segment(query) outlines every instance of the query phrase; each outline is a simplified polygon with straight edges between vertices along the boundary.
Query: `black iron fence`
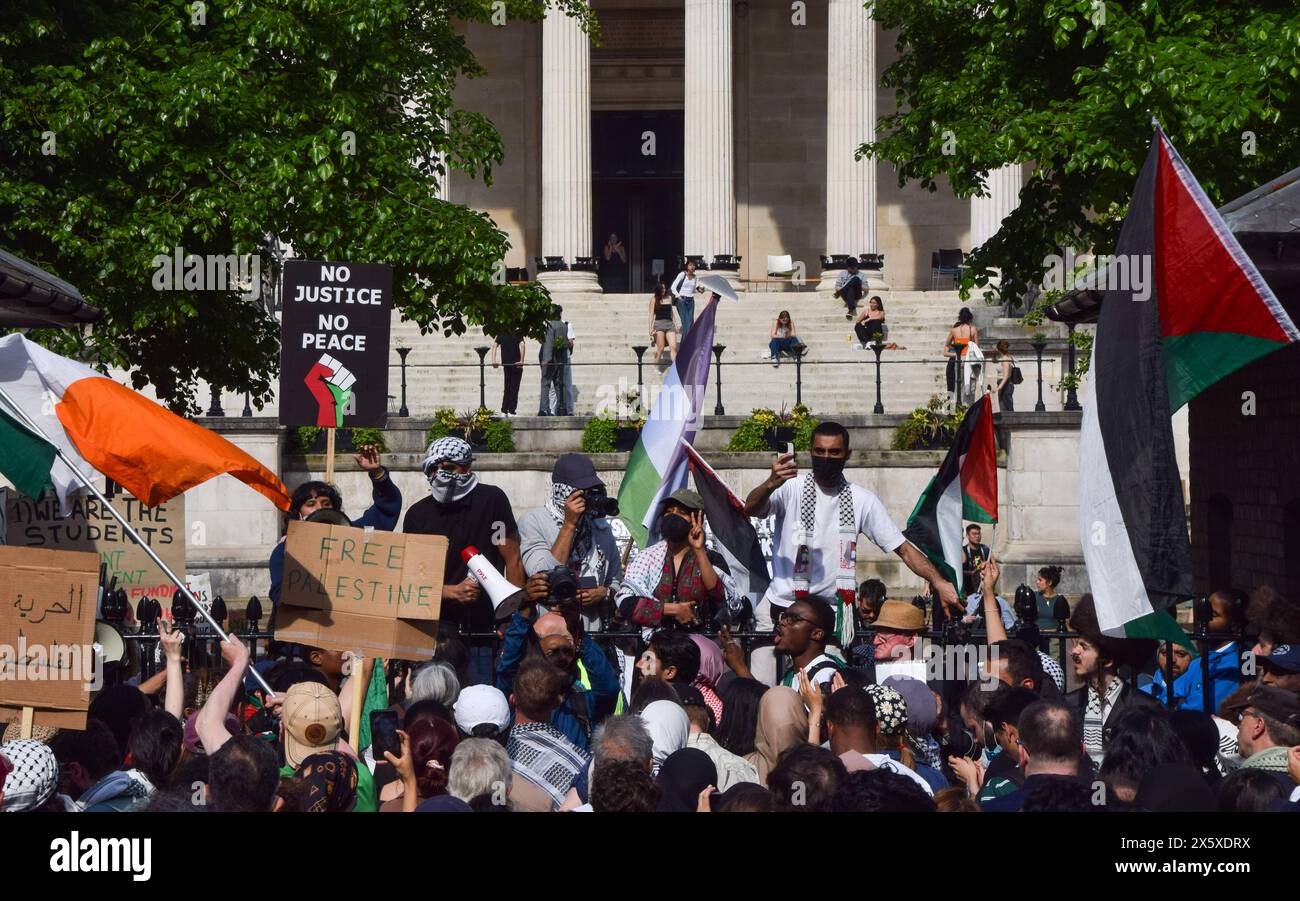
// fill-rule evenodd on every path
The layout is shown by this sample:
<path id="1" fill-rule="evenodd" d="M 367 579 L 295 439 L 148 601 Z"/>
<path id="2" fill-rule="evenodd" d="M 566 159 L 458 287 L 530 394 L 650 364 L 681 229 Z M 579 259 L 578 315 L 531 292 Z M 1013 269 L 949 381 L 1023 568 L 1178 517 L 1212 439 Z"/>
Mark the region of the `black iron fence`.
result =
<path id="1" fill-rule="evenodd" d="M 954 399 L 967 403 L 971 397 L 961 396 L 964 363 L 960 357 L 930 356 L 900 357 L 885 344 L 878 342 L 865 346 L 866 354 L 862 360 L 818 360 L 806 346 L 782 354 L 794 368 L 795 404 L 803 402 L 803 369 L 812 366 L 822 373 L 837 368 L 841 374 L 831 375 L 849 388 L 862 383 L 852 372 L 866 366 L 874 370 L 867 383 L 874 381 L 874 414 L 885 414 L 883 376 L 886 367 L 905 365 L 933 366 L 946 375 L 949 362 L 953 362 L 955 373 Z M 406 361 L 410 350 L 403 347 L 400 361 L 389 366 L 400 370 L 400 405 L 397 416 L 410 415 L 407 400 L 407 369 L 431 369 L 440 371 L 477 368 L 479 375 L 479 406 L 489 408 L 487 390 L 487 372 L 492 366 L 487 362 L 488 346 L 474 348 L 480 359 L 476 362 L 420 363 Z M 559 369 L 558 383 L 566 383 L 565 369 L 593 367 L 614 371 L 625 366 L 629 372 L 635 366 L 637 397 L 645 398 L 644 368 L 658 364 L 654 359 L 647 361 L 644 355 L 652 348 L 647 345 L 634 345 L 630 347 L 636 362 L 588 361 L 576 360 L 555 364 Z M 723 400 L 723 369 L 734 367 L 772 367 L 772 359 L 724 359 L 726 345 L 715 344 L 713 348 L 716 392 L 714 415 L 726 415 Z M 1035 412 L 1045 412 L 1044 386 L 1056 390 L 1043 376 L 1044 354 L 1048 346 L 1046 342 L 1034 342 L 1033 369 L 1024 372 L 1031 362 L 1018 360 L 1026 386 L 1036 385 Z M 1066 379 L 1067 394 L 1063 410 L 1080 410 L 1071 383 Z M 535 360 L 511 365 L 520 367 L 525 375 L 529 372 L 539 373 L 542 365 Z M 983 364 L 986 373 L 999 363 L 994 358 L 986 358 Z M 1073 350 L 1064 346 L 1059 349 L 1063 358 Z M 1072 371 L 1073 361 L 1067 361 L 1067 371 Z M 972 395 L 983 395 L 982 387 Z M 494 384 L 494 393 L 501 386 Z"/>

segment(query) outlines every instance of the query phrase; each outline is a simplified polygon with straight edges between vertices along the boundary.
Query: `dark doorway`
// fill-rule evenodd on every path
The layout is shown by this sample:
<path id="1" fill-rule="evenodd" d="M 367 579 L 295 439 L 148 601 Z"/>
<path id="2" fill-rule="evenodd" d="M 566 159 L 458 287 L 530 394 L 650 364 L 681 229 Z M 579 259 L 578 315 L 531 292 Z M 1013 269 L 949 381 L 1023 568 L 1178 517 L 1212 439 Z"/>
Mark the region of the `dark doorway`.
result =
<path id="1" fill-rule="evenodd" d="M 651 293 L 657 278 L 671 279 L 683 238 L 683 147 L 684 125 L 682 110 L 660 111 L 596 111 L 592 115 L 594 243 L 602 288 L 609 293 Z M 610 240 L 615 234 L 624 252 L 619 255 Z"/>

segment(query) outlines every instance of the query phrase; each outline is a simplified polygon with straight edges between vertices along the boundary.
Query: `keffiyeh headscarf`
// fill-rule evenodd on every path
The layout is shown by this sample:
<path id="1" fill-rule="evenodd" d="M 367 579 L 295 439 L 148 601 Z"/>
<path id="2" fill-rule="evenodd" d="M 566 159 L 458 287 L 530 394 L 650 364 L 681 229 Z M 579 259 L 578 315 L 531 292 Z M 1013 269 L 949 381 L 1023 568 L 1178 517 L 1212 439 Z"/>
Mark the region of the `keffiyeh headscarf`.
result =
<path id="1" fill-rule="evenodd" d="M 905 731 L 907 719 L 907 705 L 901 694 L 895 690 L 884 685 L 870 684 L 864 687 L 872 699 L 878 724 L 882 735 L 901 735 Z"/>
<path id="2" fill-rule="evenodd" d="M 857 589 L 856 566 L 856 547 L 858 531 L 851 484 L 842 475 L 836 493 L 838 536 L 838 555 L 833 561 L 824 561 L 823 566 L 837 566 L 836 575 L 835 634 L 842 646 L 848 646 L 854 637 L 853 610 Z M 812 472 L 803 476 L 800 486 L 799 509 L 799 534 L 792 580 L 795 599 L 806 599 L 810 594 L 811 546 L 815 532 L 815 515 L 817 500 L 817 490 Z"/>
<path id="3" fill-rule="evenodd" d="M 604 564 L 604 554 L 594 542 L 593 522 L 598 519 L 589 508 L 584 512 L 577 527 L 569 557 L 566 564 L 580 576 L 592 575 L 597 577 L 598 582 L 603 582 Z M 565 503 L 570 495 L 579 489 L 563 483 L 553 482 L 550 496 L 545 506 L 554 521 L 559 525 L 563 526 L 565 515 Z"/>
<path id="4" fill-rule="evenodd" d="M 448 436 L 436 440 L 430 444 L 422 464 L 422 470 L 429 479 L 434 500 L 440 503 L 449 503 L 461 500 L 477 486 L 477 476 L 473 473 L 453 473 L 434 469 L 439 463 L 448 462 L 460 465 L 472 465 L 473 454 L 471 445 L 462 439 Z"/>
<path id="5" fill-rule="evenodd" d="M 351 812 L 355 804 L 358 780 L 357 766 L 351 758 L 341 752 L 326 752 L 309 756 L 302 763 L 295 774 L 304 782 L 306 790 L 300 802 L 300 810 L 304 812 Z"/>
<path id="6" fill-rule="evenodd" d="M 19 739 L 0 746 L 0 754 L 8 760 L 12 767 L 3 784 L 3 800 L 0 810 L 7 812 L 20 812 L 33 810 L 41 806 L 53 796 L 58 786 L 59 768 L 54 753 L 46 744 L 30 739 Z"/>

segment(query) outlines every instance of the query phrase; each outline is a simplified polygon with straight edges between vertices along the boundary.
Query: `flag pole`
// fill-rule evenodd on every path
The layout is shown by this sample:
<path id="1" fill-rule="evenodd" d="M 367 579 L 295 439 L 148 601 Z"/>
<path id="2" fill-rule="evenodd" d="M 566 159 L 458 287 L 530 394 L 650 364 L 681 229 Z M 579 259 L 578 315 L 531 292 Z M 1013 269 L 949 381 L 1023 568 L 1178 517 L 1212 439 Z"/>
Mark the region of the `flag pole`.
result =
<path id="1" fill-rule="evenodd" d="M 0 386 L 0 397 L 7 408 L 18 416 L 30 430 L 53 446 L 59 459 L 70 469 L 79 482 L 91 492 L 117 521 L 131 538 L 161 570 L 183 596 L 224 641 L 229 641 L 231 637 L 191 593 L 180 578 L 174 573 L 148 543 L 144 541 L 128 521 L 82 471 L 67 457 L 62 449 L 45 434 L 20 406 L 15 403 L 4 388 Z M 250 666 L 249 671 L 271 697 L 275 694 L 260 672 Z"/>

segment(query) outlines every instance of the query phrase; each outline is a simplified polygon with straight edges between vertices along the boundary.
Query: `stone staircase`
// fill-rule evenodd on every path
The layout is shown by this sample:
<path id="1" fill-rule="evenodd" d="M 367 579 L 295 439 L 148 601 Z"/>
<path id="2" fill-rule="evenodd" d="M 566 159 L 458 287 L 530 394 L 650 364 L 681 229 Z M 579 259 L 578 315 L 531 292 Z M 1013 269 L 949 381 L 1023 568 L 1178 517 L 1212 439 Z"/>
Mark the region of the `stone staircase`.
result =
<path id="1" fill-rule="evenodd" d="M 744 292 L 738 302 L 724 301 L 718 312 L 715 342 L 726 346 L 722 356 L 722 400 L 727 414 L 746 414 L 754 407 L 791 408 L 797 402 L 796 365 L 787 359 L 778 369 L 766 357 L 771 324 L 781 310 L 787 310 L 809 351 L 802 366 L 802 401 L 820 413 L 871 413 L 875 400 L 874 353 L 858 349 L 843 304 L 824 292 Z M 556 295 L 575 332 L 573 378 L 577 397 L 574 412 L 585 416 L 616 402 L 617 395 L 637 385 L 636 355 L 630 347 L 649 344 L 648 298 L 643 295 Z M 881 396 L 886 412 L 902 413 L 924 404 L 932 394 L 945 392 L 942 344 L 961 304 L 956 292 L 882 291 L 891 341 L 905 348 L 882 353 Z M 479 367 L 475 346 L 491 343 L 477 327 L 458 337 L 421 336 L 412 325 L 395 323 L 393 337 L 412 348 L 407 364 L 408 402 L 412 415 L 427 414 L 437 407 L 470 408 L 479 402 Z M 537 413 L 539 388 L 538 344 L 530 340 L 518 410 L 523 416 Z M 650 350 L 646 353 L 641 376 L 650 399 L 663 380 Z M 502 373 L 489 367 L 486 372 L 486 403 L 491 410 L 500 406 Z M 711 371 L 704 409 L 712 415 L 717 402 L 717 370 Z M 1023 398 L 1031 396 L 1033 366 L 1026 364 Z M 390 392 L 397 395 L 400 383 L 395 371 Z M 1049 398 L 1049 408 L 1060 408 L 1059 398 Z"/>

